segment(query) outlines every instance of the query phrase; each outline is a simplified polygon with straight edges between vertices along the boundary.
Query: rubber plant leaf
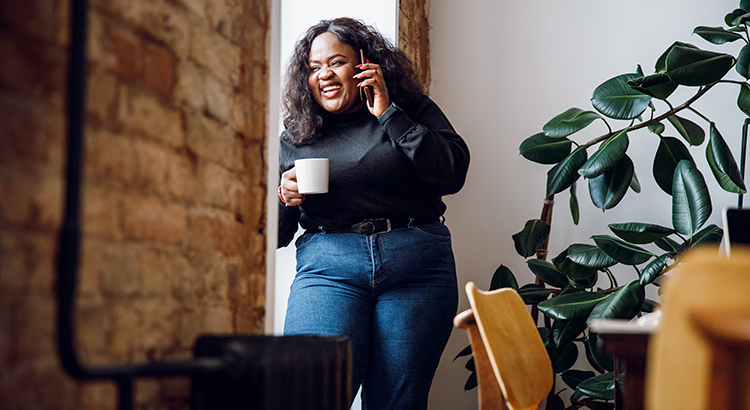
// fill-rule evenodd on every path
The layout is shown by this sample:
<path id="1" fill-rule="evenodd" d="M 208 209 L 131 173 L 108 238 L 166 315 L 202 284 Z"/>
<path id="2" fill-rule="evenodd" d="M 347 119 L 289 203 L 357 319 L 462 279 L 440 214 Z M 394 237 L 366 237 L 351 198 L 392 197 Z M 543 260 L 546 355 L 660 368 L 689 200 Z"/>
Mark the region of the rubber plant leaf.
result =
<path id="1" fill-rule="evenodd" d="M 685 160 L 680 162 L 675 170 L 673 183 L 672 206 L 672 220 L 674 229 L 681 234 L 691 237 L 697 232 L 709 217 L 712 211 L 712 207 L 709 192 L 704 179 L 700 172 L 692 162 Z"/>
<path id="2" fill-rule="evenodd" d="M 665 130 L 665 126 L 660 122 L 652 122 L 647 125 L 649 131 L 657 135 L 661 135 Z"/>
<path id="3" fill-rule="evenodd" d="M 748 193 L 742 176 L 729 147 L 713 123 L 710 124 L 710 138 L 709 143 L 706 148 L 706 157 L 711 170 L 718 183 L 725 191 L 733 193 L 742 194 Z"/>
<path id="4" fill-rule="evenodd" d="M 594 178 L 600 176 L 606 171 L 616 166 L 625 155 L 629 145 L 629 140 L 626 130 L 622 131 L 602 142 L 599 148 L 581 167 L 578 171 L 580 175 L 586 178 Z"/>
<path id="5" fill-rule="evenodd" d="M 740 87 L 740 92 L 738 98 L 737 104 L 741 111 L 750 117 L 750 86 L 744 82 Z"/>
<path id="6" fill-rule="evenodd" d="M 651 252 L 617 238 L 607 235 L 595 235 L 591 237 L 598 247 L 605 253 L 622 264 L 629 265 L 637 265 L 645 262 L 654 256 Z"/>
<path id="7" fill-rule="evenodd" d="M 750 18 L 750 12 L 748 12 L 744 10 L 740 10 L 740 12 L 732 16 L 734 17 L 734 18 L 729 25 L 736 26 L 738 26 L 742 24 L 746 24 Z"/>
<path id="8" fill-rule="evenodd" d="M 675 232 L 673 229 L 654 224 L 630 222 L 632 223 L 617 223 L 608 225 L 609 229 L 618 237 L 628 242 L 636 244 L 647 244 L 672 234 Z"/>
<path id="9" fill-rule="evenodd" d="M 587 154 L 585 146 L 580 146 L 547 172 L 547 184 L 546 195 L 549 196 L 560 192 L 570 187 L 581 176 L 578 172 L 579 168 L 587 161 Z"/>
<path id="10" fill-rule="evenodd" d="M 595 274 L 586 278 L 578 279 L 572 279 L 574 288 L 582 289 L 593 289 L 594 285 L 598 282 L 599 275 Z"/>
<path id="11" fill-rule="evenodd" d="M 750 0 L 740 0 L 739 9 L 744 11 L 746 12 L 750 12 Z"/>
<path id="12" fill-rule="evenodd" d="M 544 164 L 555 164 L 561 161 L 571 153 L 572 141 L 564 137 L 560 138 L 551 138 L 544 135 L 544 133 L 538 133 L 523 141 L 519 148 L 519 153 L 525 158 L 533 162 Z"/>
<path id="13" fill-rule="evenodd" d="M 723 229 L 714 224 L 711 224 L 700 231 L 694 235 L 691 244 L 691 248 L 694 247 L 704 245 L 719 245 L 723 237 Z"/>
<path id="14" fill-rule="evenodd" d="M 603 400 L 614 400 L 615 394 L 614 372 L 609 372 L 588 379 L 580 382 L 575 390 L 584 395 Z"/>
<path id="15" fill-rule="evenodd" d="M 674 240 L 668 237 L 667 237 L 656 240 L 654 243 L 655 245 L 666 252 L 668 252 L 672 255 L 676 255 L 681 252 L 684 248 L 686 244 L 680 244 Z"/>
<path id="16" fill-rule="evenodd" d="M 549 137 L 566 137 L 585 128 L 597 119 L 601 119 L 600 115 L 593 111 L 587 111 L 577 108 L 571 108 L 558 115 L 546 123 L 543 127 L 544 134 Z"/>
<path id="17" fill-rule="evenodd" d="M 672 44 L 657 60 L 655 67 L 655 71 L 658 73 L 665 73 L 667 70 L 667 57 L 674 47 L 679 47 L 692 48 L 698 50 L 699 48 L 689 43 L 685 43 L 677 41 Z"/>
<path id="18" fill-rule="evenodd" d="M 559 271 L 568 277 L 575 280 L 586 279 L 596 276 L 597 268 L 592 268 L 581 265 L 574 262 L 568 258 L 569 249 L 565 249 L 552 260 L 552 261 Z"/>
<path id="19" fill-rule="evenodd" d="M 569 204 L 572 218 L 574 225 L 578 225 L 580 218 L 580 211 L 578 199 L 577 194 L 577 182 L 570 186 L 570 195 Z"/>
<path id="20" fill-rule="evenodd" d="M 614 356 L 604 354 L 597 346 L 598 336 L 596 333 L 589 331 L 588 335 L 588 339 L 585 345 L 586 356 L 589 363 L 593 368 L 601 373 L 614 370 Z"/>
<path id="21" fill-rule="evenodd" d="M 671 256 L 667 253 L 656 258 L 648 264 L 646 266 L 643 270 L 640 277 L 640 284 L 644 286 L 652 283 L 654 279 L 660 275 L 666 265 L 667 259 Z"/>
<path id="22" fill-rule="evenodd" d="M 630 190 L 631 188 L 634 192 L 639 193 L 641 192 L 641 186 L 635 170 L 634 169 L 633 176 L 633 177 L 630 184 Z"/>
<path id="23" fill-rule="evenodd" d="M 560 373 L 572 368 L 578 358 L 578 350 L 575 343 L 570 343 L 565 346 L 548 350 L 548 352 L 554 373 Z"/>
<path id="24" fill-rule="evenodd" d="M 550 231 L 550 225 L 544 221 L 537 219 L 532 219 L 527 221 L 522 231 L 517 233 L 512 236 L 516 250 L 519 255 L 527 258 L 535 254 L 545 241 Z"/>
<path id="25" fill-rule="evenodd" d="M 538 278 L 544 282 L 554 287 L 561 288 L 566 288 L 569 284 L 568 278 L 564 275 L 555 267 L 553 263 L 540 259 L 530 259 L 526 261 L 529 268 L 536 276 Z"/>
<path id="26" fill-rule="evenodd" d="M 672 115 L 667 118 L 679 133 L 690 145 L 695 146 L 701 145 L 705 139 L 705 131 L 697 124 L 687 119 Z"/>
<path id="27" fill-rule="evenodd" d="M 573 369 L 561 373 L 561 377 L 564 383 L 570 387 L 571 389 L 575 390 L 579 383 L 584 380 L 588 379 L 597 375 L 592 371 L 588 371 Z"/>
<path id="28" fill-rule="evenodd" d="M 568 258 L 574 262 L 583 266 L 600 269 L 610 267 L 618 263 L 618 262 L 603 252 L 600 248 L 595 245 L 585 244 L 573 244 L 568 247 Z"/>
<path id="29" fill-rule="evenodd" d="M 596 292 L 578 292 L 554 297 L 539 303 L 538 308 L 542 312 L 547 316 L 555 320 L 565 320 L 586 319 L 590 315 L 592 310 L 607 296 Z"/>
<path id="30" fill-rule="evenodd" d="M 631 319 L 637 315 L 640 311 L 645 299 L 645 288 L 637 279 L 629 283 L 604 299 L 594 308 L 588 317 L 587 322 L 590 326 L 592 320 L 597 319 Z"/>
<path id="31" fill-rule="evenodd" d="M 738 25 L 734 24 L 734 22 L 737 18 L 742 16 L 748 13 L 749 12 L 742 10 L 740 7 L 739 9 L 735 9 L 733 12 L 729 13 L 725 16 L 724 22 L 729 26 L 732 26 L 732 28 L 737 28 L 736 26 Z"/>
<path id="32" fill-rule="evenodd" d="M 699 26 L 694 29 L 693 33 L 714 44 L 717 45 L 744 39 L 741 35 L 736 33 L 727 31 L 722 27 L 715 27 Z"/>
<path id="33" fill-rule="evenodd" d="M 606 81 L 600 85 L 594 90 L 592 98 L 592 104 L 598 112 L 610 118 L 625 120 L 635 119 L 641 115 L 648 107 L 652 97 L 642 93 L 628 86 L 628 81 L 641 77 L 639 74 L 632 73 L 630 74 L 622 74 Z"/>
<path id="34" fill-rule="evenodd" d="M 711 84 L 717 82 L 726 75 L 735 63 L 734 57 L 728 54 L 719 53 L 686 47 L 676 46 L 669 53 L 667 57 L 667 74 L 672 81 L 680 85 L 691 86 L 702 86 Z"/>
<path id="35" fill-rule="evenodd" d="M 634 171 L 634 166 L 631 159 L 627 155 L 613 168 L 608 170 L 598 177 L 589 180 L 588 184 L 590 196 L 594 205 L 603 210 L 614 208 L 620 202 L 627 192 L 633 179 Z"/>
<path id="36" fill-rule="evenodd" d="M 494 290 L 502 288 L 511 288 L 515 290 L 519 289 L 517 281 L 515 276 L 509 268 L 504 265 L 500 265 L 493 274 L 490 285 L 490 290 Z"/>
<path id="37" fill-rule="evenodd" d="M 673 137 L 662 137 L 655 155 L 652 172 L 657 185 L 667 194 L 672 195 L 672 187 L 674 172 L 679 162 L 683 160 L 693 161 L 691 154 L 682 142 Z"/>
<path id="38" fill-rule="evenodd" d="M 526 284 L 520 288 L 517 292 L 521 297 L 525 304 L 530 305 L 537 304 L 547 299 L 549 295 L 557 292 L 557 290 L 549 288 L 544 288 L 538 285 L 534 284 Z"/>
<path id="39" fill-rule="evenodd" d="M 674 83 L 665 73 L 656 73 L 651 75 L 637 78 L 628 82 L 628 85 L 632 88 L 642 93 L 661 100 L 665 100 L 678 88 L 678 84 Z"/>
<path id="40" fill-rule="evenodd" d="M 574 341 L 588 326 L 584 318 L 577 320 L 555 320 L 551 328 L 552 341 L 556 347 L 564 346 Z"/>

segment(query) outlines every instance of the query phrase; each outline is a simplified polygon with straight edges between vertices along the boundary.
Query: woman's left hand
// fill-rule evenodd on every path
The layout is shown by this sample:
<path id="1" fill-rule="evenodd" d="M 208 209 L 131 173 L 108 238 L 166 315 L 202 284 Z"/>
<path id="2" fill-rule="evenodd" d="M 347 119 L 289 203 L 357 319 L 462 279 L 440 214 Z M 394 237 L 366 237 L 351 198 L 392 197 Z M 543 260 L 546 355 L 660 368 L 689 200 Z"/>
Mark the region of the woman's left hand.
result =
<path id="1" fill-rule="evenodd" d="M 390 105 L 390 101 L 388 91 L 380 65 L 370 62 L 356 66 L 363 71 L 354 76 L 354 78 L 362 80 L 357 87 L 364 87 L 368 86 L 372 87 L 373 95 L 373 106 L 366 104 L 370 113 L 377 117 L 383 114 Z"/>

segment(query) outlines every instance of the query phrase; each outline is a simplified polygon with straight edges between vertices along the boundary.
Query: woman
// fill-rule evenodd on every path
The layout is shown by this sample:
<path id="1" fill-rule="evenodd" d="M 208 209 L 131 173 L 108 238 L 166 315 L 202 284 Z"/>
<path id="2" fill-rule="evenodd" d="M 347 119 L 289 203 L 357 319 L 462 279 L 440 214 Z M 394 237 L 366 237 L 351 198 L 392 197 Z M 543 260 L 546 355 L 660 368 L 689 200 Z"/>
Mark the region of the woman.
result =
<path id="1" fill-rule="evenodd" d="M 309 29 L 297 43 L 287 73 L 284 101 L 286 131 L 281 135 L 279 247 L 290 243 L 299 223 L 306 232 L 296 241 L 297 273 L 290 291 L 284 334 L 347 335 L 353 346 L 353 392 L 363 385 L 363 409 L 426 409 L 429 389 L 441 355 L 450 334 L 457 305 L 457 284 L 449 231 L 441 220 L 446 207 L 440 197 L 458 192 L 464 183 L 469 161 L 469 149 L 434 102 L 425 96 L 407 57 L 372 28 L 356 20 L 343 18 L 323 21 Z M 329 158 L 330 168 L 329 190 L 327 194 L 303 195 L 297 192 L 295 158 Z M 364 103 L 359 89 L 370 88 L 372 103 Z M 368 61 L 360 64 L 360 49 Z"/>

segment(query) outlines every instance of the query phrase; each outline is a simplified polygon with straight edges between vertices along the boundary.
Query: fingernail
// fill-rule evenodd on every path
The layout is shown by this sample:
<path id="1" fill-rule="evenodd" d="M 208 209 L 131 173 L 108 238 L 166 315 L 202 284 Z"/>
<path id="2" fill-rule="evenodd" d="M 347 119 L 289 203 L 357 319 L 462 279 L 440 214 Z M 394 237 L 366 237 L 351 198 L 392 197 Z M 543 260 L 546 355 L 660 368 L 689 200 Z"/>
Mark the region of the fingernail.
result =
<path id="1" fill-rule="evenodd" d="M 366 63 L 370 64 L 368 63 L 370 63 L 369 59 L 365 58 Z"/>
<path id="2" fill-rule="evenodd" d="M 360 64 L 354 67 L 361 69 L 363 66 L 364 65 Z"/>

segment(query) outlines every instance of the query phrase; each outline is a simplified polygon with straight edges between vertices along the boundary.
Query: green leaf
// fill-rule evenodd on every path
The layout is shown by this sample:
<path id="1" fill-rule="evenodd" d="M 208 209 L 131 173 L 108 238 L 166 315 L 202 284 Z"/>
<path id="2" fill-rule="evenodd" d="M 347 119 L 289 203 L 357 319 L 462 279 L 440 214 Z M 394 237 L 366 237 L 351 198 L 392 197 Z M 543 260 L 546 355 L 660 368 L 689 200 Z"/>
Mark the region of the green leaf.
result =
<path id="1" fill-rule="evenodd" d="M 672 50 L 676 47 L 681 47 L 692 48 L 698 50 L 699 48 L 691 44 L 677 41 L 672 44 L 657 60 L 655 67 L 655 71 L 658 73 L 665 73 L 667 70 L 667 57 Z"/>
<path id="2" fill-rule="evenodd" d="M 676 114 L 668 117 L 669 122 L 672 124 L 679 133 L 690 145 L 695 146 L 701 145 L 705 139 L 705 131 L 698 125 L 687 119 L 679 117 Z"/>
<path id="3" fill-rule="evenodd" d="M 555 320 L 552 326 L 552 340 L 555 346 L 564 346 L 574 341 L 588 326 L 586 323 L 585 318 L 577 320 Z"/>
<path id="4" fill-rule="evenodd" d="M 502 288 L 511 288 L 515 290 L 519 289 L 517 281 L 514 275 L 510 269 L 503 265 L 502 265 L 497 268 L 492 277 L 490 285 L 490 290 L 494 290 Z"/>
<path id="5" fill-rule="evenodd" d="M 654 256 L 651 252 L 617 238 L 606 235 L 594 235 L 592 238 L 598 247 L 605 253 L 617 261 L 626 265 L 637 265 L 645 262 L 653 256 Z"/>
<path id="6" fill-rule="evenodd" d="M 691 86 L 702 86 L 711 84 L 716 82 L 723 78 L 735 63 L 735 59 L 731 55 L 686 47 L 676 46 L 668 54 L 666 63 L 667 69 L 667 74 L 672 81 L 680 85 Z"/>
<path id="7" fill-rule="evenodd" d="M 670 238 L 666 237 L 657 240 L 653 243 L 658 247 L 663 250 L 670 253 L 670 255 L 675 255 L 682 251 L 685 245 L 683 243 L 682 245 Z"/>
<path id="8" fill-rule="evenodd" d="M 691 248 L 701 245 L 719 245 L 723 237 L 723 229 L 714 224 L 711 224 L 694 235 L 691 244 Z"/>
<path id="9" fill-rule="evenodd" d="M 589 331 L 587 341 L 584 345 L 586 349 L 586 354 L 589 364 L 596 370 L 602 373 L 614 370 L 614 357 L 611 355 L 606 355 L 597 347 L 599 338 L 596 333 Z"/>
<path id="10" fill-rule="evenodd" d="M 593 289 L 594 286 L 598 281 L 599 276 L 597 271 L 595 275 L 580 279 L 572 279 L 574 288 L 578 288 L 589 289 Z"/>
<path id="11" fill-rule="evenodd" d="M 552 405 L 550 409 L 548 410 L 564 410 L 567 408 L 566 407 L 562 398 L 558 395 L 556 395 L 553 399 Z"/>
<path id="12" fill-rule="evenodd" d="M 633 179 L 634 171 L 634 167 L 631 159 L 627 155 L 613 168 L 608 170 L 601 175 L 589 180 L 589 193 L 594 205 L 603 210 L 614 208 L 622 199 L 627 192 Z"/>
<path id="13" fill-rule="evenodd" d="M 685 160 L 694 161 L 687 148 L 684 144 L 674 137 L 662 137 L 653 162 L 653 176 L 659 187 L 668 194 L 672 196 L 672 185 L 674 177 L 674 172 L 679 162 Z"/>
<path id="14" fill-rule="evenodd" d="M 530 305 L 537 304 L 547 299 L 549 295 L 557 292 L 557 290 L 549 288 L 544 288 L 539 285 L 533 284 L 528 284 L 521 287 L 517 292 L 521 297 L 525 304 Z"/>
<path id="15" fill-rule="evenodd" d="M 641 275 L 640 280 L 640 284 L 644 286 L 652 283 L 654 279 L 660 275 L 666 265 L 669 254 L 665 254 L 658 257 L 649 263 L 644 269 Z"/>
<path id="16" fill-rule="evenodd" d="M 597 111 L 610 118 L 626 120 L 638 118 L 645 111 L 651 101 L 651 97 L 640 92 L 628 86 L 628 81 L 633 80 L 641 76 L 637 74 L 624 74 L 615 77 L 601 84 L 595 89 L 592 98 L 592 104 Z"/>
<path id="17" fill-rule="evenodd" d="M 579 170 L 579 174 L 586 178 L 594 178 L 602 174 L 606 171 L 616 166 L 625 155 L 629 145 L 629 139 L 627 133 L 623 130 L 608 139 L 601 144 L 599 148 L 583 165 Z"/>
<path id="18" fill-rule="evenodd" d="M 641 186 L 636 173 L 634 169 L 633 176 L 633 177 L 630 184 L 630 190 L 631 188 L 634 192 L 639 193 L 641 192 Z"/>
<path id="19" fill-rule="evenodd" d="M 643 305 L 641 311 L 644 312 L 648 313 L 653 312 L 662 307 L 661 306 L 660 304 L 652 300 L 647 298 L 645 300 Z"/>
<path id="20" fill-rule="evenodd" d="M 712 172 L 718 183 L 725 191 L 733 193 L 742 194 L 747 193 L 744 181 L 730 149 L 712 121 L 710 125 L 710 138 L 709 143 L 706 148 L 706 157 Z"/>
<path id="21" fill-rule="evenodd" d="M 543 130 L 545 135 L 549 137 L 566 137 L 585 128 L 597 119 L 601 118 L 596 112 L 590 111 L 585 111 L 578 108 L 571 108 L 566 111 L 558 115 L 544 125 Z"/>
<path id="22" fill-rule="evenodd" d="M 547 316 L 556 320 L 571 320 L 587 318 L 591 312 L 606 296 L 595 292 L 578 292 L 554 297 L 539 303 L 538 306 L 539 310 Z"/>
<path id="23" fill-rule="evenodd" d="M 738 58 L 735 69 L 737 72 L 739 74 L 746 79 L 750 79 L 750 45 L 746 45 L 739 51 Z"/>
<path id="24" fill-rule="evenodd" d="M 740 92 L 738 98 L 737 104 L 740 109 L 745 115 L 750 116 L 750 86 L 744 82 L 740 87 Z"/>
<path id="25" fill-rule="evenodd" d="M 568 258 L 578 264 L 587 267 L 600 269 L 610 267 L 618 263 L 596 246 L 588 244 L 573 244 L 568 247 Z"/>
<path id="26" fill-rule="evenodd" d="M 615 394 L 614 372 L 609 372 L 588 379 L 580 382 L 576 389 L 580 393 L 597 399 L 606 400 L 614 400 Z"/>
<path id="27" fill-rule="evenodd" d="M 590 402 L 586 402 L 585 407 L 586 407 L 591 410 L 614 410 L 615 408 L 615 404 L 610 402 L 594 401 L 588 401 Z"/>
<path id="28" fill-rule="evenodd" d="M 553 195 L 562 191 L 570 187 L 580 176 L 578 169 L 587 161 L 587 154 L 585 146 L 580 146 L 550 170 L 547 175 L 547 196 Z"/>
<path id="29" fill-rule="evenodd" d="M 608 225 L 609 229 L 618 237 L 628 242 L 636 244 L 647 244 L 653 242 L 658 239 L 672 234 L 675 232 L 673 229 L 654 224 L 630 222 L 632 223 L 617 223 Z"/>
<path id="30" fill-rule="evenodd" d="M 564 274 L 568 277 L 575 280 L 580 279 L 586 279 L 596 275 L 597 269 L 583 266 L 574 262 L 568 258 L 569 253 L 569 249 L 565 249 L 557 256 L 552 260 L 553 262 L 560 272 Z"/>
<path id="31" fill-rule="evenodd" d="M 465 391 L 469 391 L 477 387 L 478 383 L 477 376 L 475 372 L 472 372 L 468 378 L 465 384 L 464 389 Z"/>
<path id="32" fill-rule="evenodd" d="M 557 348 L 553 349 L 548 352 L 552 363 L 553 373 L 560 373 L 569 369 L 574 365 L 578 357 L 578 350 L 575 343 L 570 343 L 561 348 Z"/>
<path id="33" fill-rule="evenodd" d="M 693 34 L 697 34 L 704 39 L 714 44 L 723 44 L 729 42 L 733 42 L 737 40 L 741 40 L 744 38 L 742 36 L 736 33 L 730 32 L 726 30 L 722 27 L 713 27 L 699 26 L 694 29 Z"/>
<path id="34" fill-rule="evenodd" d="M 657 135 L 661 135 L 665 130 L 665 126 L 660 122 L 649 122 L 648 125 L 648 130 L 653 133 Z"/>
<path id="35" fill-rule="evenodd" d="M 737 24 L 733 24 L 734 21 L 739 17 L 747 13 L 747 12 L 743 10 L 740 8 L 741 9 L 736 9 L 732 12 L 727 14 L 725 17 L 724 22 L 729 26 L 736 26 L 732 28 L 736 28 Z"/>
<path id="36" fill-rule="evenodd" d="M 588 379 L 597 375 L 592 371 L 585 371 L 581 370 L 571 369 L 561 374 L 562 379 L 571 389 L 575 390 L 579 383 L 584 380 Z"/>
<path id="37" fill-rule="evenodd" d="M 525 158 L 531 161 L 542 164 L 555 164 L 561 161 L 570 153 L 571 149 L 572 141 L 566 138 L 551 138 L 544 135 L 544 133 L 538 133 L 523 141 L 519 148 L 519 153 Z"/>
<path id="38" fill-rule="evenodd" d="M 672 219 L 675 230 L 681 234 L 692 237 L 706 221 L 712 212 L 712 207 L 709 192 L 704 179 L 700 172 L 692 162 L 684 160 L 678 164 L 674 174 L 672 202 Z"/>
<path id="39" fill-rule="evenodd" d="M 740 0 L 739 7 L 740 10 L 750 13 L 750 0 Z"/>
<path id="40" fill-rule="evenodd" d="M 664 73 L 657 73 L 651 75 L 637 78 L 628 82 L 628 86 L 642 93 L 661 100 L 665 100 L 678 88 L 678 84 L 672 82 L 668 75 Z"/>
<path id="41" fill-rule="evenodd" d="M 535 254 L 539 248 L 543 245 L 549 234 L 550 230 L 550 225 L 539 219 L 533 219 L 526 222 L 524 229 L 516 234 L 512 235 L 516 250 L 519 255 L 525 257 L 529 257 Z"/>
<path id="42" fill-rule="evenodd" d="M 644 286 L 640 284 L 638 279 L 630 282 L 626 285 L 600 302 L 592 311 L 588 317 L 587 322 L 590 326 L 592 320 L 597 319 L 631 319 L 639 313 L 645 299 L 645 291 Z"/>
<path id="43" fill-rule="evenodd" d="M 740 12 L 735 15 L 733 20 L 729 23 L 729 25 L 736 26 L 743 25 L 741 24 L 746 24 L 750 18 L 750 13 L 743 11 L 745 10 L 740 10 Z"/>
<path id="44" fill-rule="evenodd" d="M 529 268 L 538 278 L 549 285 L 559 288 L 566 288 L 569 284 L 568 278 L 564 275 L 550 262 L 540 259 L 530 259 L 526 261 Z"/>
<path id="45" fill-rule="evenodd" d="M 577 196 L 577 182 L 570 186 L 570 196 L 569 203 L 571 214 L 573 221 L 574 225 L 578 225 L 580 219 L 580 215 L 579 204 Z"/>

